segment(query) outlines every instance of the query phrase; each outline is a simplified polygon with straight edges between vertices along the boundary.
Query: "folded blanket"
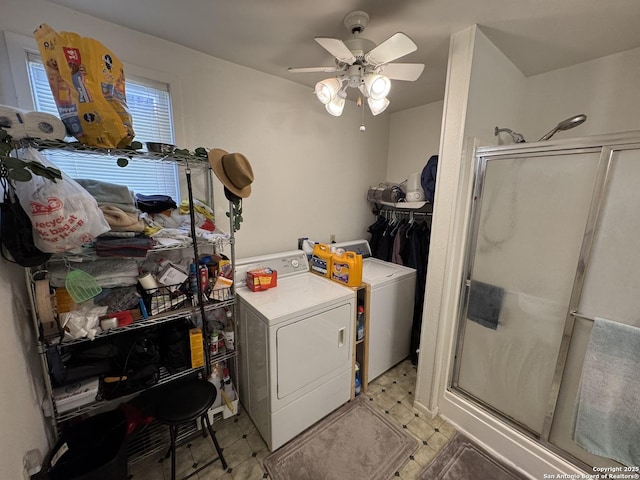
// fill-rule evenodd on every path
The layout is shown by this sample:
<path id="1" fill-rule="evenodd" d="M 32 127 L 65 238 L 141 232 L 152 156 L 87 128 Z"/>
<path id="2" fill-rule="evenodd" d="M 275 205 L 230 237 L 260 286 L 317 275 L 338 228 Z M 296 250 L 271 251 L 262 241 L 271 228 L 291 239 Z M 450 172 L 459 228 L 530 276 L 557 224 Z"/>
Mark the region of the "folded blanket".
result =
<path id="1" fill-rule="evenodd" d="M 102 210 L 104 216 L 112 230 L 117 231 L 125 231 L 142 232 L 145 226 L 144 222 L 139 217 L 137 213 L 131 212 L 126 212 L 116 206 L 110 205 L 102 205 L 98 207 Z"/>
<path id="2" fill-rule="evenodd" d="M 94 197 L 99 204 L 118 204 L 129 205 L 135 208 L 135 203 L 133 195 L 127 186 L 119 185 L 92 179 L 75 179 L 77 183 L 78 183 Z"/>
<path id="3" fill-rule="evenodd" d="M 96 239 L 95 244 L 95 248 L 97 256 L 102 257 L 124 257 L 145 258 L 148 252 L 153 246 L 153 240 L 143 235 L 135 237 L 128 238 L 105 236 L 101 236 Z"/>
<path id="4" fill-rule="evenodd" d="M 591 453 L 615 460 L 627 466 L 640 466 L 640 328 L 612 321 L 596 318 L 593 327 L 584 362 L 575 412 L 575 427 L 574 436 L 576 443 Z"/>
<path id="5" fill-rule="evenodd" d="M 74 263 L 68 266 L 61 262 L 50 262 L 49 267 L 49 280 L 52 287 L 64 287 L 67 272 L 74 269 L 82 270 L 94 277 L 99 286 L 103 288 L 127 286 L 137 284 L 138 268 L 136 261 L 130 258 L 112 258 L 108 259 L 101 259 L 93 261 Z"/>

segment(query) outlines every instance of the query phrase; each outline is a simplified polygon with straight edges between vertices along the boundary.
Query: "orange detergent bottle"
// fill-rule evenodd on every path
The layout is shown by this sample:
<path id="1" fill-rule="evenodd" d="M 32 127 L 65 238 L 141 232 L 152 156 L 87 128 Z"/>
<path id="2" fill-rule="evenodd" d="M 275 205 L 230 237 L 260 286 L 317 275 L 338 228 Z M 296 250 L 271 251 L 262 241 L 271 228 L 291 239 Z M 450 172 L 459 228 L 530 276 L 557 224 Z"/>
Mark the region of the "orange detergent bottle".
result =
<path id="1" fill-rule="evenodd" d="M 362 282 L 362 255 L 348 251 L 341 254 L 340 253 L 333 255 L 331 263 L 331 274 L 330 278 L 335 281 L 351 287 L 359 287 Z"/>
<path id="2" fill-rule="evenodd" d="M 333 255 L 330 250 L 329 245 L 318 243 L 314 245 L 310 263 L 311 272 L 321 275 L 330 279 L 331 267 L 331 260 Z"/>

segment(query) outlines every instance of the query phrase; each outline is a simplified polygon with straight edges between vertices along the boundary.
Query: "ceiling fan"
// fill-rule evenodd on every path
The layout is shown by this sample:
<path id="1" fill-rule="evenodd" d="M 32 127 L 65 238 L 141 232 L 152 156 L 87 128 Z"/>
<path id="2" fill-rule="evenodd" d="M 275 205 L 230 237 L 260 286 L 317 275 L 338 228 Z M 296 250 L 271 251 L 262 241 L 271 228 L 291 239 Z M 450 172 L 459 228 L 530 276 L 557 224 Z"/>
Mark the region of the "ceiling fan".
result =
<path id="1" fill-rule="evenodd" d="M 396 33 L 377 46 L 373 41 L 360 37 L 369 21 L 369 15 L 363 11 L 353 11 L 345 16 L 344 25 L 354 37 L 346 40 L 324 37 L 314 37 L 314 40 L 335 57 L 335 65 L 314 67 L 292 67 L 287 70 L 293 73 L 305 73 L 318 72 L 335 73 L 334 77 L 328 78 L 317 83 L 315 89 L 315 94 L 331 115 L 340 116 L 344 108 L 347 87 L 357 88 L 367 101 L 373 116 L 382 113 L 390 103 L 387 98 L 391 85 L 391 80 L 414 81 L 418 79 L 424 70 L 424 64 L 412 63 L 389 63 L 417 50 L 417 45 L 404 33 Z M 358 103 L 360 106 L 361 99 L 359 95 Z"/>

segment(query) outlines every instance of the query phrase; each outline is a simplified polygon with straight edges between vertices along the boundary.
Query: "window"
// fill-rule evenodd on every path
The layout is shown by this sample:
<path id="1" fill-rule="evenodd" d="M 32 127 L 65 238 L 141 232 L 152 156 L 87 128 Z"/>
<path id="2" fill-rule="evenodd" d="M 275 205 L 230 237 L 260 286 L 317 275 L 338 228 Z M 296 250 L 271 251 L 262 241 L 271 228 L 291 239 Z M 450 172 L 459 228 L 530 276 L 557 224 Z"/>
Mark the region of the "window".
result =
<path id="1" fill-rule="evenodd" d="M 154 162 L 152 169 L 147 162 L 130 162 L 126 168 L 118 167 L 114 157 L 103 158 L 78 152 L 65 154 L 50 153 L 47 157 L 72 178 L 95 178 L 104 181 L 127 186 L 136 193 L 147 194 L 167 194 L 179 203 L 180 197 L 177 167 L 173 164 Z M 140 78 L 128 78 L 126 82 L 127 104 L 132 117 L 135 139 L 143 144 L 148 141 L 174 144 L 172 121 L 171 104 L 168 85 Z M 45 69 L 40 56 L 31 52 L 27 52 L 27 66 L 35 110 L 52 114 L 59 117 L 58 111 L 49 85 Z"/>

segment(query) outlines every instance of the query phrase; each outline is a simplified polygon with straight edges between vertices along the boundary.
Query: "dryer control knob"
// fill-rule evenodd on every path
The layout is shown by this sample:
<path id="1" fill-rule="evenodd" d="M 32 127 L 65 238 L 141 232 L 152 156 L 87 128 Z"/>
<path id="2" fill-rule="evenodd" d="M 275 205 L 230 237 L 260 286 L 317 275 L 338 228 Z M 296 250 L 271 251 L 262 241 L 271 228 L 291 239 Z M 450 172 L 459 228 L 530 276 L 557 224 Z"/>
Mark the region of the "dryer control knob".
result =
<path id="1" fill-rule="evenodd" d="M 297 259 L 293 259 L 291 262 L 291 264 L 294 269 L 299 267 L 299 261 Z"/>

